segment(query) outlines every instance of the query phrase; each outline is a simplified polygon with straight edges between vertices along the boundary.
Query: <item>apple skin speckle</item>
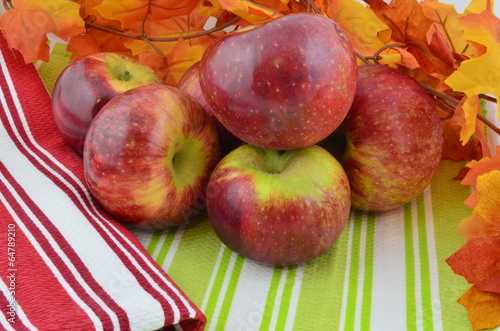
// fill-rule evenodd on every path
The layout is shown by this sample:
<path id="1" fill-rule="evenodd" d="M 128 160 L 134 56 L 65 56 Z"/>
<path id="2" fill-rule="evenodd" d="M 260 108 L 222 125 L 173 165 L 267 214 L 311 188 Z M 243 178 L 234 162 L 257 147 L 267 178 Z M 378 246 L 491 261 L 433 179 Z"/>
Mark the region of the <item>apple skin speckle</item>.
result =
<path id="1" fill-rule="evenodd" d="M 215 115 L 226 128 L 243 141 L 264 148 L 284 150 L 307 147 L 318 142 L 334 131 L 345 117 L 353 99 L 356 85 L 357 69 L 355 53 L 350 43 L 338 32 L 342 29 L 331 20 L 323 16 L 307 13 L 299 13 L 287 15 L 251 29 L 227 34 L 213 42 L 202 57 L 200 69 L 200 82 L 202 90 Z M 317 117 L 311 114 L 321 111 Z"/>
<path id="2" fill-rule="evenodd" d="M 437 110 L 431 98 L 421 86 L 412 78 L 394 69 L 379 65 L 364 65 L 359 68 L 358 86 L 354 102 L 343 124 L 347 141 L 347 149 L 341 161 L 348 176 L 351 184 L 353 207 L 362 210 L 381 211 L 394 209 L 416 198 L 428 185 L 438 169 L 442 155 L 443 133 Z"/>

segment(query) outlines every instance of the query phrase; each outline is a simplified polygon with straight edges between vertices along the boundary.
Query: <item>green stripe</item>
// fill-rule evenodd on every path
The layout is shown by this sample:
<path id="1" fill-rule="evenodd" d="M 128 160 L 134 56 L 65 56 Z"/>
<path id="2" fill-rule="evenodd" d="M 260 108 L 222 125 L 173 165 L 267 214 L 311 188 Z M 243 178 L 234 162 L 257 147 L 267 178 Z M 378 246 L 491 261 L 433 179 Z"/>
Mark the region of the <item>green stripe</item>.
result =
<path id="1" fill-rule="evenodd" d="M 445 260 L 462 246 L 466 241 L 455 229 L 462 219 L 472 214 L 472 210 L 463 203 L 467 197 L 471 194 L 470 188 L 464 185 L 460 185 L 460 181 L 451 179 L 457 175 L 459 170 L 465 166 L 465 162 L 460 162 L 448 160 L 442 160 L 434 181 L 431 184 L 431 193 L 433 210 L 434 226 L 434 233 L 435 237 L 438 268 L 440 300 L 442 315 L 443 327 L 444 331 L 471 331 L 466 309 L 455 301 L 470 287 L 465 278 L 455 275 Z"/>
<path id="2" fill-rule="evenodd" d="M 425 203 L 423 194 L 417 197 L 418 236 L 420 267 L 421 290 L 422 306 L 422 316 L 424 317 L 428 316 L 430 318 L 423 318 L 423 329 L 431 331 L 434 330 L 433 317 L 433 308 L 431 290 L 431 285 L 430 264 L 428 251 L 427 228 L 425 210 Z"/>
<path id="3" fill-rule="evenodd" d="M 285 330 L 285 328 L 290 308 L 290 305 L 293 292 L 293 288 L 295 283 L 296 278 L 297 266 L 288 266 L 288 272 L 286 276 L 285 285 L 281 299 L 280 309 L 275 330 Z"/>
<path id="4" fill-rule="evenodd" d="M 227 322 L 230 310 L 236 290 L 239 279 L 243 266 L 245 258 L 237 253 L 235 260 L 233 269 L 230 278 L 224 299 L 221 307 L 221 311 L 219 316 L 215 330 L 223 330 Z"/>
<path id="5" fill-rule="evenodd" d="M 161 236 L 164 232 L 160 230 L 155 230 L 157 231 L 154 231 L 151 237 L 151 240 L 147 246 L 146 250 L 152 257 L 156 249 L 158 243 L 161 237 Z"/>
<path id="6" fill-rule="evenodd" d="M 375 220 L 376 220 L 374 211 L 367 214 L 366 235 L 365 262 L 364 268 L 363 297 L 361 315 L 361 323 L 360 330 L 369 330 L 371 321 L 372 294 L 373 286 L 374 260 L 374 248 L 375 226 Z"/>
<path id="7" fill-rule="evenodd" d="M 354 213 L 354 227 L 351 250 L 351 255 L 348 290 L 346 306 L 346 315 L 345 324 L 343 330 L 347 331 L 355 329 L 356 306 L 359 281 L 358 283 L 360 260 L 360 252 L 362 228 L 362 212 L 356 210 Z"/>
<path id="8" fill-rule="evenodd" d="M 224 246 L 224 250 L 221 259 L 220 263 L 209 297 L 207 306 L 205 310 L 205 314 L 209 323 L 211 323 L 218 299 L 220 295 L 224 279 L 228 268 L 232 253 L 234 253 L 230 249 Z"/>
<path id="9" fill-rule="evenodd" d="M 348 221 L 346 226 L 336 243 L 328 251 L 304 265 L 299 299 L 294 319 L 293 330 L 298 331 L 311 330 L 313 325 L 315 330 L 334 330 L 338 329 L 338 324 L 341 318 L 343 293 L 346 271 L 347 250 L 349 239 L 349 229 L 351 222 Z"/>
<path id="10" fill-rule="evenodd" d="M 416 330 L 416 300 L 415 277 L 415 266 L 413 242 L 414 238 L 413 233 L 413 224 L 411 203 L 404 204 L 404 215 L 405 249 L 406 273 L 406 317 L 407 331 Z"/>
<path id="11" fill-rule="evenodd" d="M 172 245 L 172 243 L 175 237 L 179 230 L 179 229 L 180 228 L 176 227 L 168 230 L 169 231 L 165 234 L 165 238 L 162 245 L 160 250 L 156 259 L 157 263 L 161 266 L 163 266 L 166 257 Z"/>
<path id="12" fill-rule="evenodd" d="M 217 236 L 208 220 L 191 221 L 185 228 L 178 246 L 173 257 L 172 262 L 168 270 L 168 274 L 185 293 L 197 306 L 201 307 L 205 298 L 208 293 L 212 275 L 217 272 L 216 268 L 218 259 L 222 244 Z"/>
<path id="13" fill-rule="evenodd" d="M 285 268 L 276 267 L 273 272 L 273 273 L 266 300 L 265 309 L 263 313 L 261 324 L 259 330 L 264 331 L 269 330 L 270 325 L 272 316 L 273 308 L 274 308 L 279 286 L 282 273 L 288 270 Z"/>

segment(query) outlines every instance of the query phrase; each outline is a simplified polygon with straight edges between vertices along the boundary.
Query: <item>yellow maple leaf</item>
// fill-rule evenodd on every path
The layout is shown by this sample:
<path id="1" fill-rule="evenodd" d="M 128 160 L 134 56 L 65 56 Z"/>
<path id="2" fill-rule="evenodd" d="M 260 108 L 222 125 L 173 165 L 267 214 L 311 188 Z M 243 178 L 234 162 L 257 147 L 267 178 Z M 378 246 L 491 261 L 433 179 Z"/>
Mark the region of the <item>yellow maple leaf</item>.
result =
<path id="1" fill-rule="evenodd" d="M 500 325 L 500 294 L 480 291 L 477 286 L 473 286 L 457 301 L 461 304 L 469 311 L 469 318 L 473 330 L 475 331 L 495 328 Z"/>
<path id="2" fill-rule="evenodd" d="M 326 15 L 342 27 L 354 48 L 363 55 L 373 54 L 373 52 L 381 48 L 389 40 L 380 40 L 391 35 L 386 32 L 390 29 L 376 17 L 374 12 L 356 0 L 339 0 L 337 1 L 321 1 L 321 5 Z"/>
<path id="3" fill-rule="evenodd" d="M 218 0 L 218 1 L 222 8 L 239 16 L 252 24 L 257 24 L 265 22 L 278 17 L 282 16 L 282 12 L 285 12 L 289 9 L 286 5 L 289 1 L 271 0 L 261 0 L 257 1 L 241 0 Z"/>
<path id="4" fill-rule="evenodd" d="M 36 60 L 48 61 L 49 55 L 49 51 L 47 33 L 51 33 L 66 41 L 72 36 L 85 32 L 83 19 L 79 16 L 80 4 L 65 0 L 55 0 L 51 1 L 37 0 L 13 0 L 13 6 L 14 8 L 5 12 L 0 19 L 0 28 L 10 47 L 17 49 L 22 53 L 26 63 L 32 62 Z"/>
<path id="5" fill-rule="evenodd" d="M 456 108 L 452 120 L 452 124 L 461 126 L 460 139 L 463 145 L 465 145 L 473 135 L 478 128 L 480 133 L 482 131 L 482 127 L 477 128 L 477 114 L 481 112 L 481 105 L 479 97 L 475 94 L 474 96 L 461 98 L 462 99 Z M 488 142 L 484 142 L 488 147 Z"/>
<path id="6" fill-rule="evenodd" d="M 483 12 L 484 11 L 488 11 L 489 13 L 493 13 L 493 5 L 492 0 L 471 0 L 467 6 L 465 10 L 465 13 L 472 13 L 479 14 Z"/>
<path id="7" fill-rule="evenodd" d="M 459 19 L 464 28 L 464 39 L 483 45 L 487 48 L 486 53 L 479 57 L 466 60 L 461 63 L 460 67 L 445 80 L 446 84 L 456 91 L 464 92 L 469 97 L 480 94 L 491 94 L 500 97 L 500 63 L 498 60 L 498 54 L 500 54 L 500 20 L 488 11 L 484 11 L 480 14 L 469 14 L 464 16 Z M 500 118 L 500 104 L 497 112 L 499 120 Z"/>
<path id="8" fill-rule="evenodd" d="M 483 219 L 491 222 L 496 221 L 500 229 L 500 170 L 494 170 L 478 176 L 476 185 L 477 197 L 477 205 L 474 210 L 474 213 Z"/>

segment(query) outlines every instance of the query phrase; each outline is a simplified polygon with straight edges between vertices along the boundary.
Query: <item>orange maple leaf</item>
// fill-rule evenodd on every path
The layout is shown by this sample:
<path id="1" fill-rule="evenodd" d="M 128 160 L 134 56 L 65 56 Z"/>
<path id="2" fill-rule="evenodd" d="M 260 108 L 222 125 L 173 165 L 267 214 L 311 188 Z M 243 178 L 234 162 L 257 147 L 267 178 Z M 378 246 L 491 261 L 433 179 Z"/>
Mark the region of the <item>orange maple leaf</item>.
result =
<path id="1" fill-rule="evenodd" d="M 383 22 L 392 30 L 391 39 L 401 46 L 393 49 L 400 53 L 402 58 L 400 64 L 404 66 L 408 65 L 410 70 L 414 70 L 418 66 L 424 70 L 427 75 L 432 76 L 441 80 L 445 78 L 455 70 L 455 61 L 453 57 L 452 49 L 447 39 L 436 26 L 436 22 L 425 14 L 424 10 L 420 3 L 416 0 L 393 0 L 389 4 L 382 0 L 364 0 L 379 18 Z M 431 87 L 437 87 L 439 84 Z"/>
<path id="2" fill-rule="evenodd" d="M 455 273 L 464 277 L 469 283 L 478 285 L 487 284 L 490 290 L 497 288 L 500 294 L 500 282 L 494 285 L 491 281 L 495 281 L 500 280 L 500 236 L 481 236 L 471 238 L 457 251 L 448 258 L 446 260 Z"/>
<path id="3" fill-rule="evenodd" d="M 169 85 L 176 86 L 187 69 L 197 62 L 199 62 L 205 50 L 205 47 L 198 45 L 190 45 L 186 40 L 180 39 L 173 48 L 167 55 L 168 71 L 167 75 L 165 79 L 165 83 Z"/>
<path id="4" fill-rule="evenodd" d="M 14 8 L 5 12 L 0 19 L 0 28 L 10 47 L 17 49 L 22 53 L 26 63 L 32 62 L 36 60 L 48 61 L 49 57 L 49 51 L 47 33 L 52 33 L 66 41 L 72 36 L 84 32 L 84 23 L 82 19 L 79 15 L 80 5 L 74 2 L 63 0 L 43 1 L 45 0 L 14 0 L 13 3 Z"/>
<path id="5" fill-rule="evenodd" d="M 104 0 L 92 9 L 96 11 L 103 17 L 110 19 L 116 20 L 121 22 L 124 29 L 128 29 L 139 21 L 144 21 L 150 19 L 157 21 L 173 17 L 189 14 L 195 7 L 198 2 L 197 0 L 128 0 L 124 1 Z"/>

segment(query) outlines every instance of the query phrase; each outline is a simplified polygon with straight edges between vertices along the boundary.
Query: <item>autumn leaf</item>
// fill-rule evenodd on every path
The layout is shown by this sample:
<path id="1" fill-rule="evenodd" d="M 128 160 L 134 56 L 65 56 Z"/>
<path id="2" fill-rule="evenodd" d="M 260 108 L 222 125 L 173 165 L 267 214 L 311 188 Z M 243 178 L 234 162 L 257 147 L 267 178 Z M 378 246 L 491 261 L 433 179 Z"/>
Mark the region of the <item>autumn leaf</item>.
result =
<path id="1" fill-rule="evenodd" d="M 354 0 L 324 1 L 316 1 L 323 10 L 326 15 L 342 27 L 354 48 L 363 55 L 372 54 L 384 45 L 389 39 L 381 40 L 381 36 L 387 36 L 386 31 L 390 29 L 376 17 L 373 11 L 366 7 L 358 1 Z"/>
<path id="2" fill-rule="evenodd" d="M 467 238 L 467 242 L 457 251 L 445 260 L 455 273 L 462 276 L 474 286 L 461 297 L 458 301 L 469 310 L 469 318 L 474 330 L 489 329 L 500 325 L 500 146 L 497 146 L 495 157 L 486 157 L 478 161 L 473 161 L 466 165 L 470 168 L 461 183 L 474 187 L 474 191 L 464 203 L 473 209 L 473 215 L 463 220 L 456 229 Z"/>
<path id="3" fill-rule="evenodd" d="M 485 157 L 480 160 L 476 161 L 472 161 L 467 165 L 470 169 L 469 171 L 461 183 L 462 185 L 475 186 L 477 183 L 477 178 L 481 175 L 494 170 L 500 170 L 500 146 L 496 146 L 496 150 L 493 157 Z"/>
<path id="4" fill-rule="evenodd" d="M 476 286 L 473 286 L 457 301 L 461 304 L 468 310 L 471 324 L 474 331 L 489 329 L 492 329 L 500 325 L 500 294 L 480 291 Z"/>
<path id="5" fill-rule="evenodd" d="M 500 63 L 498 60 L 498 54 L 500 54 L 500 19 L 487 11 L 484 11 L 480 14 L 469 14 L 459 19 L 464 28 L 464 38 L 487 47 L 487 52 L 483 55 L 476 58 L 472 58 L 462 62 L 459 68 L 446 79 L 446 84 L 450 86 L 453 90 L 463 92 L 469 97 L 480 94 L 491 94 L 500 97 Z M 497 115 L 500 120 L 500 106 L 497 106 Z"/>
<path id="6" fill-rule="evenodd" d="M 481 121 L 477 120 L 477 115 L 481 113 L 482 106 L 481 105 L 481 101 L 478 96 L 474 96 L 470 97 L 463 97 L 455 109 L 450 125 L 456 125 L 460 127 L 460 140 L 463 146 L 469 142 L 471 138 L 477 139 L 481 147 L 481 157 L 491 157 L 491 152 L 490 147 L 484 132 L 484 125 Z"/>
<path id="7" fill-rule="evenodd" d="M 84 33 L 71 37 L 66 48 L 68 52 L 72 52 L 71 58 L 74 59 L 83 56 L 87 54 L 95 53 L 101 51 L 96 39 L 91 35 L 87 33 Z"/>
<path id="8" fill-rule="evenodd" d="M 500 170 L 493 170 L 484 174 L 483 174 L 477 178 L 476 188 L 478 203 L 473 212 L 483 219 L 497 223 L 500 230 Z"/>
<path id="9" fill-rule="evenodd" d="M 452 118 L 441 121 L 444 135 L 444 141 L 442 155 L 442 159 L 465 160 L 479 159 L 483 157 L 483 148 L 478 139 L 470 139 L 463 144 L 460 138 L 461 126 L 452 123 L 453 118 Z"/>
<path id="10" fill-rule="evenodd" d="M 222 5 L 216 0 L 206 0 L 204 1 L 199 1 L 195 8 L 195 12 L 196 11 L 198 15 L 207 16 L 218 17 L 223 10 Z"/>
<path id="11" fill-rule="evenodd" d="M 459 232 L 465 239 L 469 239 L 473 237 L 485 236 L 488 232 L 488 228 L 490 227 L 490 223 L 486 221 L 472 215 L 460 221 L 460 223 L 456 228 L 457 232 Z"/>
<path id="12" fill-rule="evenodd" d="M 430 18 L 435 22 L 434 27 L 440 31 L 442 36 L 446 36 L 446 37 L 453 52 L 470 56 L 474 55 L 469 46 L 468 42 L 463 37 L 463 28 L 459 20 L 460 15 L 455 9 L 454 5 L 447 4 L 434 0 L 425 0 L 420 3 L 426 16 Z"/>
<path id="13" fill-rule="evenodd" d="M 188 42 L 181 38 L 167 56 L 167 61 L 168 65 L 167 70 L 167 74 L 165 78 L 165 83 L 169 85 L 176 86 L 187 69 L 197 62 L 200 61 L 206 47 L 199 45 L 190 46 Z"/>
<path id="14" fill-rule="evenodd" d="M 415 0 L 394 0 L 389 4 L 382 0 L 364 0 L 371 8 L 374 12 L 392 31 L 392 39 L 400 43 L 404 44 L 409 41 L 425 46 L 427 42 L 426 33 L 434 23 L 434 21 L 426 16 L 420 4 Z"/>
<path id="15" fill-rule="evenodd" d="M 177 16 L 186 15 L 192 11 L 198 2 L 197 0 L 128 0 L 124 1 L 104 0 L 93 9 L 96 11 L 103 17 L 119 21 L 122 23 L 123 28 L 127 29 L 139 21 L 144 21 L 148 19 L 156 20 L 157 21 Z"/>
<path id="16" fill-rule="evenodd" d="M 430 86 L 438 89 L 442 86 L 441 81 L 450 75 L 455 69 L 455 62 L 450 44 L 443 32 L 437 26 L 437 22 L 427 16 L 423 8 L 417 0 L 393 0 L 389 4 L 382 0 L 364 0 L 371 8 L 378 17 L 382 21 L 392 30 L 391 39 L 398 47 L 392 48 L 401 55 L 401 60 L 398 64 L 403 67 L 407 68 L 406 73 L 413 77 L 412 71 L 421 69 L 420 77 L 424 73 L 428 76 L 425 81 L 435 81 L 435 84 Z"/>
<path id="17" fill-rule="evenodd" d="M 451 267 L 455 273 L 461 275 L 471 284 L 479 284 L 487 281 L 500 275 L 500 236 L 482 236 L 480 237 L 472 237 L 457 251 L 449 257 L 446 261 Z"/>
<path id="18" fill-rule="evenodd" d="M 277 0 L 259 0 L 255 1 L 243 0 L 218 0 L 218 1 L 222 8 L 235 14 L 252 24 L 259 24 L 281 16 L 290 10 L 287 6 L 288 0 L 283 1 Z"/>
<path id="19" fill-rule="evenodd" d="M 36 60 L 48 61 L 49 55 L 49 51 L 47 33 L 52 33 L 66 41 L 72 36 L 84 32 L 84 23 L 79 15 L 80 5 L 71 1 L 61 0 L 45 1 L 37 0 L 14 0 L 13 3 L 14 8 L 5 12 L 0 19 L 0 28 L 10 47 L 17 49 L 22 53 L 26 63 L 32 62 Z"/>

